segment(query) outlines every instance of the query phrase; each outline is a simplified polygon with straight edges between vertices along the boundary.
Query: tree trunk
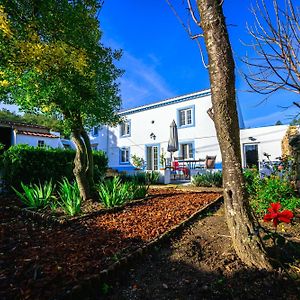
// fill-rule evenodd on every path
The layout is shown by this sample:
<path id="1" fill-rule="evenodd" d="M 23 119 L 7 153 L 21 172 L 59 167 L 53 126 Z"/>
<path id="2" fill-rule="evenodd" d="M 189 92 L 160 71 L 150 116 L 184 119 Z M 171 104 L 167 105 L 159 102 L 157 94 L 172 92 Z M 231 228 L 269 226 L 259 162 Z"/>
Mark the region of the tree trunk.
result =
<path id="1" fill-rule="evenodd" d="M 88 135 L 85 129 L 83 128 L 82 127 L 81 134 L 81 135 L 85 144 L 86 151 L 87 157 L 86 176 L 87 179 L 89 184 L 91 196 L 94 198 L 97 197 L 96 192 L 94 186 L 95 186 L 94 179 L 94 166 L 93 155 L 90 140 Z"/>
<path id="2" fill-rule="evenodd" d="M 205 42 L 209 60 L 209 71 L 211 87 L 213 111 L 213 118 L 221 151 L 222 160 L 225 209 L 227 222 L 236 252 L 243 262 L 249 266 L 253 266 L 262 269 L 272 269 L 262 242 L 255 224 L 255 220 L 250 208 L 242 171 L 240 145 L 239 127 L 235 96 L 235 85 L 234 64 L 231 47 L 222 9 L 222 0 L 197 0 Z"/>
<path id="3" fill-rule="evenodd" d="M 73 130 L 72 131 L 72 138 L 76 146 L 76 152 L 74 162 L 74 168 L 73 172 L 75 176 L 80 192 L 80 194 L 83 200 L 86 200 L 91 198 L 91 189 L 87 174 L 88 166 L 87 149 L 81 134 L 81 130 L 79 129 L 75 129 Z"/>

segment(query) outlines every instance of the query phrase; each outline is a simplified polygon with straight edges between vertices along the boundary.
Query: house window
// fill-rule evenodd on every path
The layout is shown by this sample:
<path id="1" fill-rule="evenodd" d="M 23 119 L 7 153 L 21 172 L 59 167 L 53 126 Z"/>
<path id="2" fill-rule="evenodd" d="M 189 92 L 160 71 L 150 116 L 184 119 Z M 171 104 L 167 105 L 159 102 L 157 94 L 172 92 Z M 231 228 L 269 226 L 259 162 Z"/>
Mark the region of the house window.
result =
<path id="1" fill-rule="evenodd" d="M 44 147 L 45 145 L 45 141 L 43 140 L 38 140 L 38 147 Z"/>
<path id="2" fill-rule="evenodd" d="M 179 127 L 185 127 L 194 126 L 194 106 L 190 107 L 184 108 L 178 110 L 178 123 Z"/>
<path id="3" fill-rule="evenodd" d="M 180 157 L 182 157 L 184 159 L 193 159 L 194 157 L 193 147 L 193 143 L 183 143 L 181 144 L 180 145 Z"/>
<path id="4" fill-rule="evenodd" d="M 131 136 L 130 135 L 130 131 L 131 129 L 130 122 L 131 121 L 127 120 L 123 122 L 122 122 L 120 126 L 121 134 L 120 132 L 121 137 Z"/>
<path id="5" fill-rule="evenodd" d="M 129 163 L 130 156 L 129 155 L 129 149 L 128 147 L 124 147 L 120 149 L 120 162 L 121 164 L 125 164 Z"/>

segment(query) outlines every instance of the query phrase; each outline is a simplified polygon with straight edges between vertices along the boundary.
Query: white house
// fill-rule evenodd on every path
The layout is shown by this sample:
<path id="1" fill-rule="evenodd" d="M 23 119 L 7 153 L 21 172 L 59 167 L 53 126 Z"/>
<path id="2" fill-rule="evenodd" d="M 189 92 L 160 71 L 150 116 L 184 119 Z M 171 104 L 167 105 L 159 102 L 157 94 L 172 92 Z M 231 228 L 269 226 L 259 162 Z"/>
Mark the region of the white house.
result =
<path id="1" fill-rule="evenodd" d="M 181 157 L 185 159 L 202 159 L 209 155 L 216 155 L 216 168 L 222 168 L 221 155 L 216 135 L 214 124 L 210 117 L 208 116 L 207 111 L 211 106 L 211 95 L 210 90 L 204 90 L 198 92 L 172 98 L 146 105 L 122 111 L 120 114 L 124 121 L 116 127 L 103 126 L 93 128 L 91 133 L 92 139 L 92 144 L 94 149 L 103 150 L 107 153 L 109 160 L 109 166 L 120 171 L 125 170 L 130 171 L 134 168 L 132 164 L 132 154 L 144 158 L 147 170 L 158 170 L 161 166 L 161 156 L 170 157 L 170 153 L 167 152 L 167 147 L 170 134 L 170 123 L 175 120 L 178 128 L 179 150 L 173 154 L 176 157 Z M 267 152 L 271 155 L 272 159 L 281 155 L 281 142 L 288 125 L 273 126 L 257 128 L 245 129 L 241 112 L 239 110 L 239 117 L 241 132 L 241 146 L 243 166 L 255 164 L 264 159 L 263 153 Z"/>
<path id="2" fill-rule="evenodd" d="M 44 146 L 48 146 L 54 148 L 62 147 L 60 139 L 60 133 L 56 132 L 50 132 L 50 129 L 44 126 L 35 125 L 22 123 L 18 122 L 14 122 L 2 120 L 0 120 L 0 142 L 5 145 L 6 149 L 13 145 L 23 144 L 27 144 L 31 146 L 37 146 L 41 147 Z"/>

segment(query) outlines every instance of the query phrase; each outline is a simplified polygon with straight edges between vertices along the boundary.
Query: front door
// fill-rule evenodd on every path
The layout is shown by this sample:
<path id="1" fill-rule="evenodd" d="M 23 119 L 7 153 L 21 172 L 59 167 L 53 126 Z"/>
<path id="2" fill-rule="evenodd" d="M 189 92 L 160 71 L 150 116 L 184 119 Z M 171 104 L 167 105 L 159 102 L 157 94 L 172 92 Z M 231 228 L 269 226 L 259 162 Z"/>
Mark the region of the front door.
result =
<path id="1" fill-rule="evenodd" d="M 245 144 L 244 147 L 244 153 L 245 163 L 245 167 L 250 168 L 251 168 L 254 166 L 258 168 L 258 145 L 256 144 Z"/>
<path id="2" fill-rule="evenodd" d="M 146 149 L 147 166 L 147 170 L 158 170 L 159 167 L 158 164 L 159 161 L 158 146 L 154 145 L 155 146 L 147 146 Z"/>

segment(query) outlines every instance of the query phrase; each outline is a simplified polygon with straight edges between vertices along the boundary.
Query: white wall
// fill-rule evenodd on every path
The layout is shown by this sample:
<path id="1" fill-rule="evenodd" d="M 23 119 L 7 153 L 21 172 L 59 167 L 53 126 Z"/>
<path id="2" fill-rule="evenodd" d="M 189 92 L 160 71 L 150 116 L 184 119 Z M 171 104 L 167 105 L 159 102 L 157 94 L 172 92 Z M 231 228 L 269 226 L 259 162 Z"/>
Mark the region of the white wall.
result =
<path id="1" fill-rule="evenodd" d="M 277 125 L 275 126 L 270 126 L 255 128 L 246 129 L 242 129 L 240 133 L 241 139 L 241 149 L 243 154 L 242 157 L 243 165 L 245 168 L 245 154 L 243 150 L 245 145 L 249 144 L 258 145 L 258 154 L 259 162 L 267 158 L 263 154 L 264 152 L 270 154 L 270 160 L 276 160 L 276 157 L 280 157 L 282 155 L 281 150 L 281 142 L 287 130 L 288 125 Z"/>
<path id="2" fill-rule="evenodd" d="M 131 122 L 131 134 L 127 137 L 120 137 L 120 126 L 113 128 L 109 128 L 107 133 L 107 127 L 103 127 L 99 132 L 98 137 L 99 148 L 107 152 L 110 166 L 114 168 L 120 167 L 119 158 L 119 149 L 122 147 L 130 147 L 130 155 L 134 154 L 145 159 L 146 145 L 159 144 L 159 156 L 163 151 L 168 158 L 171 154 L 167 152 L 167 146 L 170 134 L 170 125 L 174 118 L 178 126 L 178 110 L 187 107 L 194 106 L 195 110 L 195 126 L 184 128 L 178 128 L 178 134 L 179 142 L 192 142 L 194 145 L 194 159 L 205 158 L 206 155 L 217 155 L 217 162 L 221 162 L 221 157 L 219 147 L 217 141 L 215 129 L 213 122 L 207 114 L 207 110 L 211 107 L 211 102 L 210 95 L 205 96 L 201 95 L 194 99 L 141 111 L 128 110 L 129 114 L 125 114 L 125 118 Z M 155 140 L 149 136 L 152 132 L 156 136 Z M 179 156 L 179 152 L 175 152 L 173 156 Z M 185 97 L 177 97 L 179 99 Z"/>
<path id="3" fill-rule="evenodd" d="M 16 144 L 28 144 L 28 145 L 37 147 L 38 146 L 38 142 L 39 140 L 43 140 L 45 143 L 45 145 L 53 148 L 57 148 L 60 147 L 60 138 L 50 138 L 34 136 L 30 136 L 21 134 L 17 134 L 16 137 Z"/>
<path id="4" fill-rule="evenodd" d="M 195 126 L 184 128 L 178 128 L 178 132 L 179 142 L 192 142 L 194 146 L 194 159 L 204 158 L 208 155 L 216 155 L 216 166 L 221 168 L 221 155 L 216 135 L 214 123 L 208 115 L 207 110 L 212 107 L 210 94 L 206 91 L 192 94 L 128 110 L 120 114 L 126 119 L 131 121 L 131 132 L 129 137 L 120 137 L 120 126 L 113 128 L 104 126 L 100 129 L 97 137 L 92 137 L 98 141 L 98 148 L 107 152 L 110 167 L 114 168 L 123 169 L 132 168 L 132 165 L 120 165 L 120 148 L 125 147 L 130 147 L 130 157 L 134 154 L 146 160 L 146 145 L 159 145 L 159 156 L 163 151 L 168 158 L 171 154 L 167 152 L 167 146 L 170 133 L 170 125 L 174 118 L 178 126 L 178 110 L 187 107 L 194 106 L 195 112 Z M 244 145 L 249 144 L 258 144 L 259 161 L 265 159 L 264 152 L 270 154 L 272 160 L 281 155 L 281 141 L 287 129 L 288 125 L 280 125 L 257 128 L 245 129 L 241 129 L 241 149 L 243 166 L 245 166 Z M 152 132 L 156 136 L 155 140 L 149 136 Z M 171 101 L 174 103 L 162 106 L 161 105 Z M 179 153 L 175 151 L 174 156 L 179 156 Z M 255 138 L 255 141 L 251 141 L 250 138 Z M 173 101 L 174 99 L 179 101 Z"/>

